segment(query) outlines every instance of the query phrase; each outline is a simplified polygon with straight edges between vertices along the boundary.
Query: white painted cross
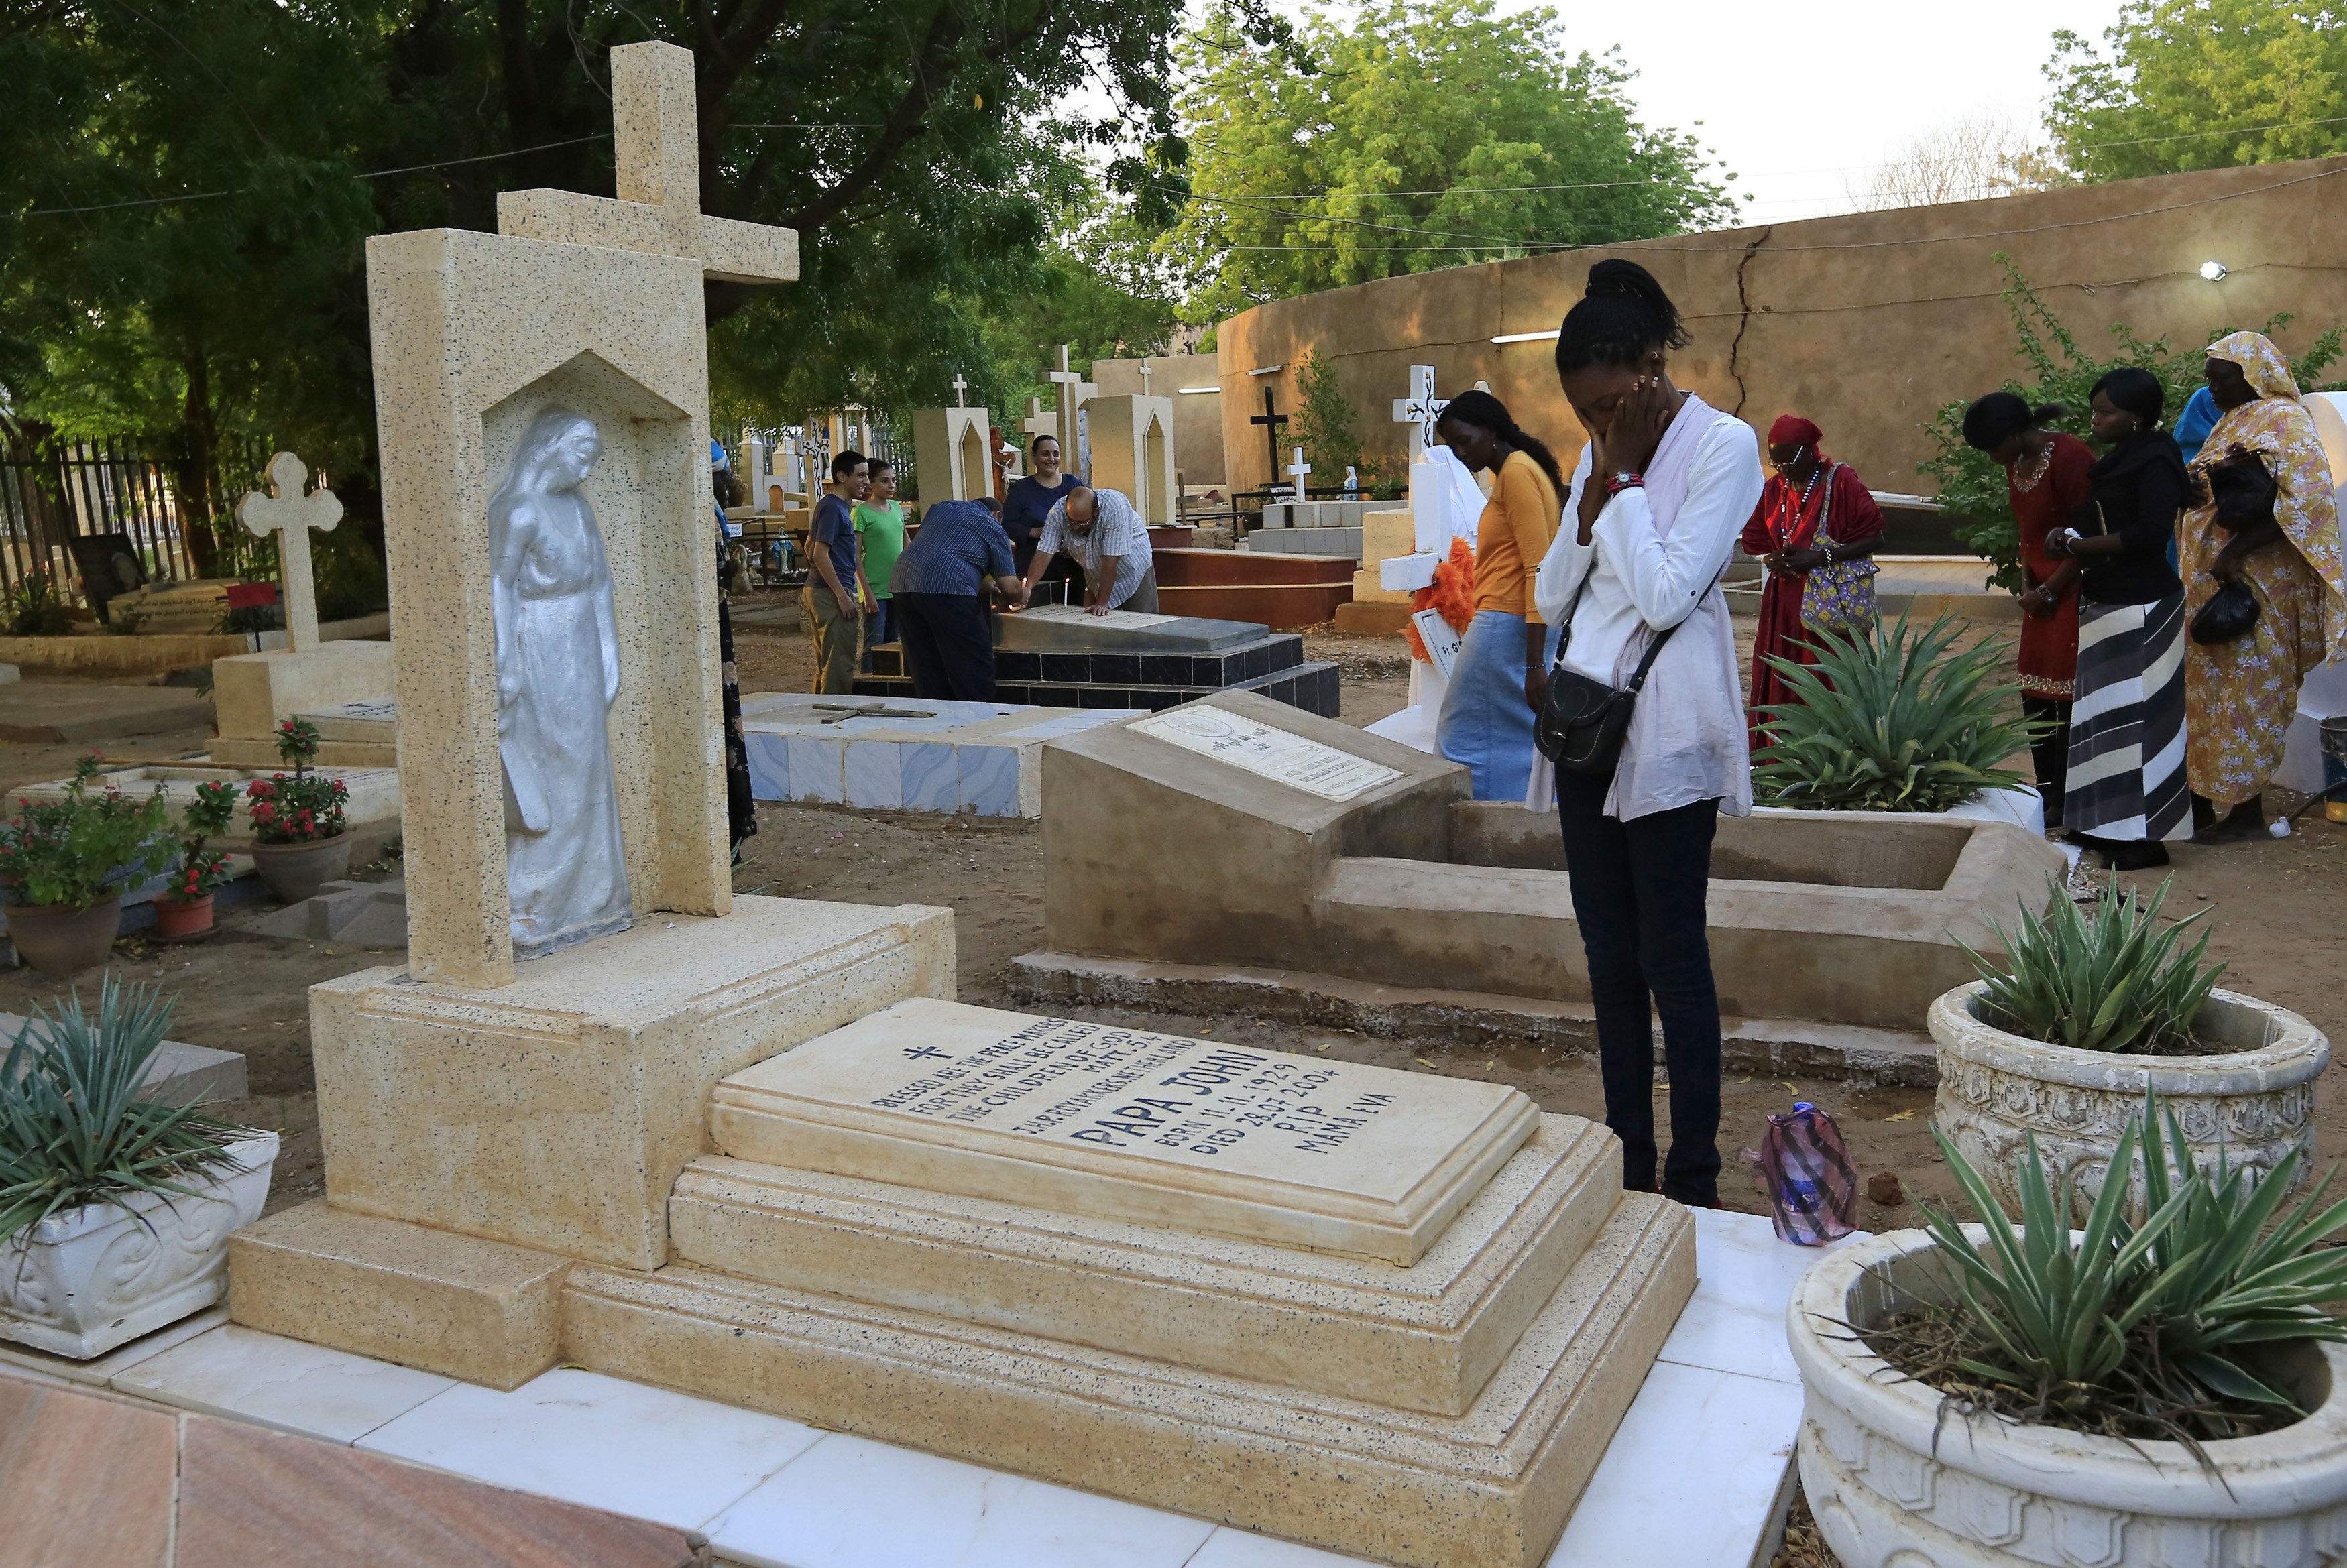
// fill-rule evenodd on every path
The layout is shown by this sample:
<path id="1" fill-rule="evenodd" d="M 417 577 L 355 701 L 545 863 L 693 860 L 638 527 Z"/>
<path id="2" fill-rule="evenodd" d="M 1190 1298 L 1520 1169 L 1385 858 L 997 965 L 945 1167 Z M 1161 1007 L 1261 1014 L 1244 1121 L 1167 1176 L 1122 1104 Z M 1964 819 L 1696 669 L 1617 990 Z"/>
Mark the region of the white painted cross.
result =
<path id="1" fill-rule="evenodd" d="M 1299 446 L 1294 449 L 1294 460 L 1286 471 L 1293 479 L 1296 500 L 1301 502 L 1307 498 L 1306 478 L 1313 471 L 1311 465 L 1305 462 L 1303 449 Z"/>
<path id="2" fill-rule="evenodd" d="M 1146 396 L 1150 395 L 1150 384 L 1153 372 L 1147 356 L 1140 360 L 1139 372 L 1143 391 L 1142 395 Z"/>
<path id="3" fill-rule="evenodd" d="M 969 384 L 958 372 L 952 383 L 957 394 L 955 406 L 958 408 L 966 406 L 964 395 Z"/>
<path id="4" fill-rule="evenodd" d="M 1079 431 L 1076 415 L 1085 402 L 1098 394 L 1098 387 L 1070 369 L 1069 346 L 1063 343 L 1058 350 L 1059 368 L 1046 377 L 1056 386 L 1058 403 L 1056 431 L 1064 456 L 1072 459 L 1077 455 Z"/>
<path id="5" fill-rule="evenodd" d="M 294 453 L 281 452 L 272 456 L 267 472 L 271 493 L 249 492 L 239 504 L 236 516 L 255 537 L 276 533 L 288 647 L 295 649 L 314 648 L 320 642 L 309 537 L 311 528 L 330 532 L 343 517 L 343 508 L 338 498 L 324 486 L 306 494 L 307 468 Z"/>
<path id="6" fill-rule="evenodd" d="M 1408 398 L 1393 400 L 1393 422 L 1417 425 L 1418 430 L 1409 453 L 1413 461 L 1423 454 L 1432 442 L 1433 427 L 1448 402 L 1434 396 L 1435 376 L 1433 366 L 1410 366 L 1410 392 Z"/>

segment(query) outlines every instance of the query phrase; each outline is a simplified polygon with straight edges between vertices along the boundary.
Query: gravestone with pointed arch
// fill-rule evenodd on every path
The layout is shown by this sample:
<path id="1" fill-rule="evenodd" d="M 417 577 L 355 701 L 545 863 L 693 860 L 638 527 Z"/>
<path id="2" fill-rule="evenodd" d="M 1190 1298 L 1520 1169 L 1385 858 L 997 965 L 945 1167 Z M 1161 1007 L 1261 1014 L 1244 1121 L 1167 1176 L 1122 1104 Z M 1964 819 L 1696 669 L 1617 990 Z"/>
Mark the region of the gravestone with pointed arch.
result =
<path id="1" fill-rule="evenodd" d="M 1178 524 L 1180 503 L 1174 402 L 1169 396 L 1119 395 L 1092 398 L 1084 404 L 1092 458 L 1092 484 L 1125 494 L 1149 525 L 1162 527 Z"/>
<path id="2" fill-rule="evenodd" d="M 976 501 L 994 494 L 994 477 L 988 410 L 965 406 L 968 381 L 958 372 L 953 382 L 956 402 L 950 407 L 916 411 L 913 423 L 920 503 L 925 506 L 944 501 Z"/>

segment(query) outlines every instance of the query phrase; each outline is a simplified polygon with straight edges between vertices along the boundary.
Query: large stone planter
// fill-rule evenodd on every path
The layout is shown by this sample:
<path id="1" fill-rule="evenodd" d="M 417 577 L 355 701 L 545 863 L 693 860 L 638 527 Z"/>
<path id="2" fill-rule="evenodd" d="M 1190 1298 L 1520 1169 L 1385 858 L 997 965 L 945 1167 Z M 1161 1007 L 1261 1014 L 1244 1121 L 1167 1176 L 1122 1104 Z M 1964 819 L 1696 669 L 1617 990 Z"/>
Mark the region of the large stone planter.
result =
<path id="1" fill-rule="evenodd" d="M 1803 1489 L 1821 1532 L 1845 1568 L 2327 1568 L 2347 1546 L 2347 1349 L 2311 1344 L 2279 1349 L 2260 1370 L 2281 1380 L 2311 1412 L 2308 1420 L 2261 1436 L 2201 1444 L 2211 1469 L 2177 1442 L 2126 1441 L 1943 1410 L 1939 1391 L 1902 1377 L 1853 1339 L 1847 1325 L 1870 1326 L 1932 1288 L 1940 1268 L 1928 1236 L 1910 1229 L 1872 1238 L 1821 1257 L 1804 1276 L 1789 1307 L 1788 1333 L 1807 1397 L 1797 1451 Z"/>
<path id="2" fill-rule="evenodd" d="M 23 962 L 44 974 L 63 978 L 105 962 L 109 955 L 122 921 L 121 899 L 118 893 L 103 898 L 78 911 L 63 906 L 15 905 L 7 910 L 8 932 Z"/>
<path id="3" fill-rule="evenodd" d="M 251 849 L 258 874 L 280 903 L 294 904 L 312 897 L 324 882 L 345 876 L 351 857 L 352 837 L 347 830 L 329 839 L 281 843 L 255 842 Z"/>
<path id="4" fill-rule="evenodd" d="M 280 1143 L 275 1133 L 257 1133 L 229 1146 L 241 1168 L 213 1180 L 186 1183 L 200 1197 L 138 1196 L 127 1200 L 137 1217 L 110 1204 L 90 1204 L 52 1217 L 0 1245 L 0 1337 L 74 1359 L 89 1359 L 208 1307 L 227 1294 L 227 1241 L 231 1233 L 260 1217 Z"/>
<path id="5" fill-rule="evenodd" d="M 2231 1167 L 2270 1170 L 2292 1147 L 2306 1150 L 2299 1180 L 2313 1177 L 2313 1083 L 2330 1060 L 2327 1038 L 2302 1016 L 2241 993 L 2215 990 L 2197 1023 L 2199 1033 L 2234 1049 L 2229 1054 L 2191 1056 L 2147 1056 L 2085 1051 L 2030 1040 L 1981 1023 L 1973 1009 L 1985 983 L 1973 982 L 1939 996 L 1927 1013 L 1940 1071 L 1932 1122 L 1981 1173 L 2010 1213 L 2019 1213 L 2014 1166 L 2033 1133 L 2049 1174 L 2072 1171 L 2086 1195 L 2097 1194 L 2126 1118 L 2142 1107 L 2147 1085 L 2158 1091 L 2179 1119 L 2197 1164 L 2213 1166 L 2220 1148 Z M 2140 1210 L 2141 1167 L 2131 1179 Z"/>

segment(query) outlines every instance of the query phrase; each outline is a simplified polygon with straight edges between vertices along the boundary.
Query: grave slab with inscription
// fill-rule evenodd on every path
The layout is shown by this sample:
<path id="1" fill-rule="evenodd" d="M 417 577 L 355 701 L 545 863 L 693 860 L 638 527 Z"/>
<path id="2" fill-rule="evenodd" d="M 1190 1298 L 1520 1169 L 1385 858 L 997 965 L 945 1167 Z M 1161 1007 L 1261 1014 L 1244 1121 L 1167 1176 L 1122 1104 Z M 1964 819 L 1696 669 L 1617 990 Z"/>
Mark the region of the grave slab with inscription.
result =
<path id="1" fill-rule="evenodd" d="M 1258 642 L 1270 635 L 1267 626 L 1255 623 L 1113 610 L 1098 616 L 1074 606 L 1040 606 L 994 617 L 997 649 L 1045 652 L 1112 651 L 1206 652 Z"/>
<path id="2" fill-rule="evenodd" d="M 721 1150 L 740 1158 L 1094 1215 L 1411 1263 L 1532 1133 L 1536 1112 L 1515 1089 L 1078 1022 L 1040 1019 L 930 999 L 912 999 L 723 1080 L 712 1097 L 712 1132 Z"/>

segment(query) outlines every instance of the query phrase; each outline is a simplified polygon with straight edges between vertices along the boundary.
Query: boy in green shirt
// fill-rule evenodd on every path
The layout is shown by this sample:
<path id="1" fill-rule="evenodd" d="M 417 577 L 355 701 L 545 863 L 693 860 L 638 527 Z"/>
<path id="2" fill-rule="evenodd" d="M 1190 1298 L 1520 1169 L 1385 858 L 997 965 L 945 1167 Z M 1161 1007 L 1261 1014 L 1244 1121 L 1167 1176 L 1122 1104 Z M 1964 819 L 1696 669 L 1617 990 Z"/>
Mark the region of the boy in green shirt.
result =
<path id="1" fill-rule="evenodd" d="M 853 505 L 852 517 L 868 588 L 878 606 L 866 620 L 866 637 L 862 661 L 863 673 L 873 673 L 873 650 L 877 645 L 895 640 L 895 629 L 891 624 L 889 578 L 905 545 L 905 518 L 902 505 L 895 499 L 896 488 L 891 463 L 876 456 L 870 461 L 871 486 L 866 499 Z"/>

